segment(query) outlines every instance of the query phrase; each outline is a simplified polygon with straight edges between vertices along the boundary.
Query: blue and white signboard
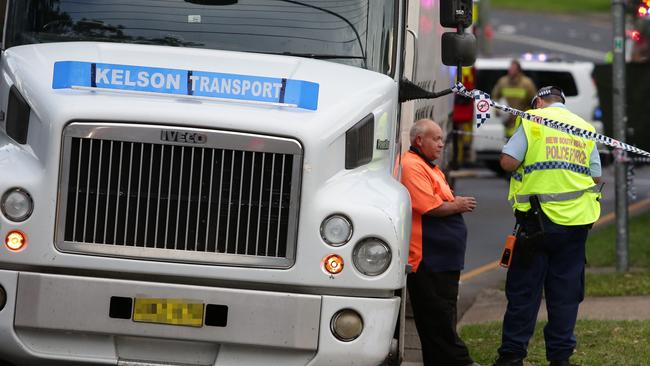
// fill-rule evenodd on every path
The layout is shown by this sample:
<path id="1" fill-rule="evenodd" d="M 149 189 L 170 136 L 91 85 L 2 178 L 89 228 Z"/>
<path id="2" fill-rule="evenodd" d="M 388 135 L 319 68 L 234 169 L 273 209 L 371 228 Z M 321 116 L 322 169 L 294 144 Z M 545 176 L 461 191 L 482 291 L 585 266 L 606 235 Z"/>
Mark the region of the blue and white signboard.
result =
<path id="1" fill-rule="evenodd" d="M 127 65 L 97 63 L 74 61 L 57 61 L 54 66 L 52 89 L 61 89 L 77 87 L 84 87 L 192 96 L 287 104 L 310 110 L 316 110 L 318 106 L 319 83 L 300 80 L 198 71 Z"/>

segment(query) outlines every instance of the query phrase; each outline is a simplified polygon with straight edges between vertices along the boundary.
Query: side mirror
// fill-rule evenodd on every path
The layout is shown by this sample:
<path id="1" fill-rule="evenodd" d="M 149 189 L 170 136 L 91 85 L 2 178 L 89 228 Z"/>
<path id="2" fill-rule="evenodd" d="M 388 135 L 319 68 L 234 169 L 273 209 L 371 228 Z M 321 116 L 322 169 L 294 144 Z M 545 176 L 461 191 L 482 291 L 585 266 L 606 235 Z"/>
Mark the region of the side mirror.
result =
<path id="1" fill-rule="evenodd" d="M 473 0 L 440 0 L 440 23 L 443 27 L 454 28 L 460 27 L 467 28 L 472 24 L 472 16 Z"/>
<path id="2" fill-rule="evenodd" d="M 442 61 L 444 65 L 451 66 L 469 66 L 473 65 L 476 59 L 477 42 L 476 37 L 472 34 L 447 32 L 442 35 Z"/>
<path id="3" fill-rule="evenodd" d="M 448 66 L 456 66 L 459 70 L 463 66 L 472 66 L 476 59 L 477 42 L 474 35 L 465 33 L 465 28 L 469 27 L 472 23 L 472 14 L 473 0 L 440 0 L 440 23 L 443 27 L 456 28 L 456 33 L 448 32 L 443 34 L 441 39 L 442 49 L 442 63 Z M 460 73 L 457 73 L 458 81 L 460 81 Z"/>

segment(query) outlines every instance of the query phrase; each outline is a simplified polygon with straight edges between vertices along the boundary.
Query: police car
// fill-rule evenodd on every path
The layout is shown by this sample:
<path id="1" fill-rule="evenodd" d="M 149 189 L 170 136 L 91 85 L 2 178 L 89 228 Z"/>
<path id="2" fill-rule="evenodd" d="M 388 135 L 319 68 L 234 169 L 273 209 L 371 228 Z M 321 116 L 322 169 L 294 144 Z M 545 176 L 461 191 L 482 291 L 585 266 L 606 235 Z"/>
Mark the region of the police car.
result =
<path id="1" fill-rule="evenodd" d="M 544 54 L 536 55 L 526 54 L 519 58 L 524 73 L 532 79 L 537 88 L 550 85 L 558 86 L 563 90 L 566 97 L 566 106 L 573 112 L 592 124 L 598 133 L 603 133 L 603 124 L 600 120 L 601 113 L 596 85 L 592 77 L 594 64 L 590 62 L 573 62 L 557 61 Z M 503 114 L 490 110 L 491 119 L 475 131 L 475 136 L 472 147 L 478 162 L 484 162 L 489 168 L 500 170 L 498 160 L 505 141 L 504 136 Z M 478 58 L 475 63 L 476 71 L 477 89 L 490 93 L 499 78 L 506 74 L 511 62 L 512 58 Z M 505 100 L 496 101 L 505 105 Z"/>

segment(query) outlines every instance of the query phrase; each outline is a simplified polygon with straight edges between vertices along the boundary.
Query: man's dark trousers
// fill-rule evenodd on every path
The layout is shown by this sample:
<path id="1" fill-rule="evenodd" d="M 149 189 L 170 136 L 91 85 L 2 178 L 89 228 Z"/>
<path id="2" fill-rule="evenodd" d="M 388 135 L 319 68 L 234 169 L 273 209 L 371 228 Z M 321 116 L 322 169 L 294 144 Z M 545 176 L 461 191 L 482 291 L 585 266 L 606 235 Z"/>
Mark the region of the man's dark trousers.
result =
<path id="1" fill-rule="evenodd" d="M 422 348 L 424 366 L 465 366 L 473 363 L 466 346 L 456 332 L 457 312 L 458 283 L 461 271 L 439 272 L 429 272 L 421 265 L 417 272 L 408 275 L 407 285 L 416 325 Z"/>
<path id="2" fill-rule="evenodd" d="M 544 235 L 538 243 L 533 254 L 526 258 L 516 245 L 512 264 L 508 271 L 506 283 L 506 293 L 508 305 L 504 318 L 502 344 L 498 351 L 501 356 L 525 359 L 529 340 L 533 334 L 542 295 L 543 288 L 548 315 L 548 322 L 544 329 L 547 359 L 552 361 L 565 360 L 571 356 L 576 345 L 574 331 L 579 305 L 584 295 L 585 243 L 589 229 L 587 225 L 576 226 L 563 226 L 555 224 L 544 217 Z"/>

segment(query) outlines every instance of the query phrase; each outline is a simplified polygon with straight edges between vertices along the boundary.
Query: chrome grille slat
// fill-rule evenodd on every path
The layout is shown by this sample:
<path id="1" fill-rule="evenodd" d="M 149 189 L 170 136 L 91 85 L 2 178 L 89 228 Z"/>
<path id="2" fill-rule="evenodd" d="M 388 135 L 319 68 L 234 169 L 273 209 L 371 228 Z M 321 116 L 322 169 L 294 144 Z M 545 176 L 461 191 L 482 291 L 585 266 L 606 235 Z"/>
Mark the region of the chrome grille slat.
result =
<path id="1" fill-rule="evenodd" d="M 144 247 L 148 247 L 147 243 L 148 235 L 148 230 L 150 206 L 151 200 L 147 199 L 146 213 L 145 218 L 145 226 L 143 244 Z M 150 150 L 150 154 L 149 173 L 148 182 L 147 197 L 151 197 L 151 184 L 153 168 L 153 158 L 154 150 L 152 145 Z"/>
<path id="2" fill-rule="evenodd" d="M 182 188 L 183 176 L 179 174 L 178 183 L 178 192 L 176 210 L 176 216 L 174 236 L 174 249 L 178 249 L 178 245 L 179 223 L 180 219 L 181 193 Z M 185 146 L 181 146 L 180 169 L 181 173 L 183 170 L 184 161 L 185 153 Z"/>
<path id="3" fill-rule="evenodd" d="M 215 152 L 213 149 L 211 152 L 211 161 L 210 176 L 209 193 L 208 204 L 207 209 L 208 207 L 208 213 L 206 226 L 205 243 L 204 252 L 208 252 L 208 244 L 211 220 L 211 214 L 212 210 L 210 209 L 212 204 L 212 192 L 213 188 L 214 168 L 214 158 Z"/>
<path id="4" fill-rule="evenodd" d="M 138 169 L 138 187 L 137 194 L 136 209 L 135 226 L 133 244 L 138 242 L 137 234 L 138 236 L 139 212 L 141 196 L 142 188 L 141 190 L 142 180 L 142 173 L 144 153 L 144 148 L 142 145 L 140 148 L 140 169 Z"/>
<path id="5" fill-rule="evenodd" d="M 259 255 L 259 235 L 261 228 L 261 222 L 262 202 L 263 196 L 262 196 L 264 181 L 264 169 L 266 158 L 266 154 L 263 153 L 262 156 L 261 179 L 259 194 L 258 211 L 257 225 L 256 234 L 256 244 L 255 255 Z"/>
<path id="6" fill-rule="evenodd" d="M 57 247 L 63 251 L 123 257 L 170 261 L 287 268 L 293 264 L 295 253 L 300 176 L 302 160 L 302 147 L 295 140 L 250 134 L 146 125 L 128 125 L 89 123 L 72 123 L 64 131 L 60 197 L 57 218 Z M 161 139 L 161 131 L 195 131 L 207 137 L 202 145 Z"/>
<path id="7" fill-rule="evenodd" d="M 73 240 L 76 240 L 76 228 L 77 220 L 78 204 L 79 190 L 75 191 L 75 196 L 74 221 L 72 235 Z M 81 161 L 81 159 L 83 148 L 83 144 L 82 141 L 79 145 L 78 159 L 77 168 L 77 179 L 76 184 L 78 188 L 80 184 Z"/>
<path id="8" fill-rule="evenodd" d="M 187 199 L 187 209 L 185 229 L 185 236 L 183 244 L 183 249 L 187 251 L 187 243 L 189 232 L 189 228 L 190 212 L 192 199 Z M 192 182 L 194 166 L 194 154 L 195 150 L 193 147 L 191 150 L 190 166 L 190 170 L 188 190 L 188 197 L 192 198 Z"/>
<path id="9" fill-rule="evenodd" d="M 217 248 L 218 244 L 217 242 L 219 235 L 220 231 L 221 213 L 221 201 L 223 185 L 223 174 L 224 170 L 223 168 L 225 160 L 225 150 L 221 150 L 221 162 L 219 190 L 218 208 L 217 217 L 217 223 L 214 244 L 215 242 L 214 252 L 217 252 Z"/>
<path id="10" fill-rule="evenodd" d="M 171 193 L 172 185 L 173 171 L 174 153 L 176 146 L 171 146 L 171 154 L 169 174 L 168 189 L 167 200 L 166 221 L 165 226 L 163 229 L 165 233 L 164 239 L 164 243 L 167 243 L 169 228 L 170 207 L 171 203 Z"/>
<path id="11" fill-rule="evenodd" d="M 134 145 L 132 141 L 130 145 L 129 164 L 127 189 L 126 200 L 126 204 L 124 222 L 124 233 L 122 245 L 127 245 L 128 224 L 129 222 L 129 209 L 131 197 L 131 180 L 132 176 L 133 158 L 133 149 Z"/>
<path id="12" fill-rule="evenodd" d="M 85 205 L 84 210 L 84 216 L 83 214 L 84 219 L 82 235 L 82 240 L 86 240 L 87 219 L 88 217 L 88 205 L 90 189 L 86 189 Z M 86 187 L 90 187 L 91 168 L 91 164 L 88 164 Z M 90 147 L 89 160 L 92 161 L 93 149 L 93 144 L 91 140 L 90 145 Z"/>
<path id="13" fill-rule="evenodd" d="M 116 185 L 117 192 L 115 196 L 116 204 L 116 218 L 114 221 L 113 244 L 116 244 L 118 221 L 117 217 L 119 217 L 119 207 L 121 191 L 121 179 L 122 169 L 123 147 L 124 142 L 120 142 L 120 154 L 118 171 L 117 186 Z"/>
<path id="14" fill-rule="evenodd" d="M 266 240 L 265 242 L 266 246 L 265 250 L 265 254 L 268 254 L 269 250 L 269 238 L 271 223 L 272 200 L 273 194 L 274 180 L 274 176 L 275 175 L 271 174 L 271 181 L 269 195 L 268 214 L 266 230 Z M 273 172 L 275 169 L 275 153 L 272 156 L 272 164 L 271 171 Z"/>
<path id="15" fill-rule="evenodd" d="M 108 223 L 108 216 L 109 202 L 111 182 L 111 172 L 112 164 L 109 164 L 108 177 L 107 183 L 108 183 L 106 195 L 105 219 L 104 224 L 103 242 L 106 242 L 106 238 Z M 113 141 L 110 141 L 109 163 L 111 160 L 112 162 L 113 152 Z"/>
<path id="16" fill-rule="evenodd" d="M 284 173 L 281 175 L 280 188 L 280 195 L 282 195 L 284 186 L 284 178 L 285 164 L 285 160 L 286 156 L 282 156 L 282 167 L 281 171 Z M 276 239 L 276 243 L 279 243 L 280 239 L 280 231 L 281 225 L 277 225 Z M 278 205 L 278 217 L 281 217 L 282 209 L 282 205 Z M 276 246 L 276 249 L 275 256 L 278 256 L 279 248 L 279 246 Z"/>
<path id="17" fill-rule="evenodd" d="M 200 228 L 199 227 L 201 215 L 202 195 L 203 182 L 204 164 L 205 153 L 205 149 L 201 149 L 201 167 L 199 181 L 199 195 L 198 193 L 199 201 L 197 207 L 197 218 L 195 228 L 195 236 L 194 241 L 195 245 L 194 247 L 194 251 L 198 251 L 199 245 L 199 241 L 198 236 Z"/>
<path id="18" fill-rule="evenodd" d="M 155 243 L 157 243 L 157 240 L 159 231 L 158 222 L 159 224 L 160 205 L 161 201 L 162 183 L 163 164 L 164 158 L 164 154 L 165 146 L 161 146 L 160 167 L 159 166 L 158 196 L 156 214 L 155 224 L 154 239 L 154 243 L 151 247 L 155 247 Z"/>
<path id="19" fill-rule="evenodd" d="M 248 204 L 249 208 L 248 209 L 248 214 L 246 228 L 247 228 L 246 233 L 246 237 L 245 241 L 246 245 L 245 253 L 250 255 L 249 246 L 250 242 L 249 241 L 249 236 L 251 227 L 250 226 L 250 222 L 252 202 L 253 184 L 250 184 Z M 253 152 L 252 155 L 251 170 L 251 174 L 250 181 L 252 182 L 254 179 L 255 166 L 255 162 L 256 152 Z"/>
<path id="20" fill-rule="evenodd" d="M 92 243 L 96 242 L 97 220 L 98 216 L 100 191 L 101 173 L 101 169 L 98 173 L 97 183 L 96 190 L 95 211 L 94 222 L 93 229 L 94 227 L 92 238 Z M 100 163 L 102 162 L 102 158 L 103 148 L 104 141 L 100 141 L 100 148 L 99 159 Z"/>
<path id="21" fill-rule="evenodd" d="M 226 251 L 229 246 L 230 222 L 230 217 L 231 213 L 233 184 L 234 169 L 234 165 L 235 153 L 231 151 L 231 160 L 229 168 L 230 172 L 230 179 L 228 189 L 228 202 L 226 222 L 226 235 L 224 244 L 225 244 Z"/>
<path id="22" fill-rule="evenodd" d="M 237 223 L 235 233 L 235 253 L 239 253 L 239 235 L 240 223 L 241 215 L 242 199 L 243 179 L 245 167 L 245 151 L 241 151 L 242 158 L 242 162 L 240 175 L 239 192 L 239 196 L 238 201 L 241 203 L 237 207 Z"/>

